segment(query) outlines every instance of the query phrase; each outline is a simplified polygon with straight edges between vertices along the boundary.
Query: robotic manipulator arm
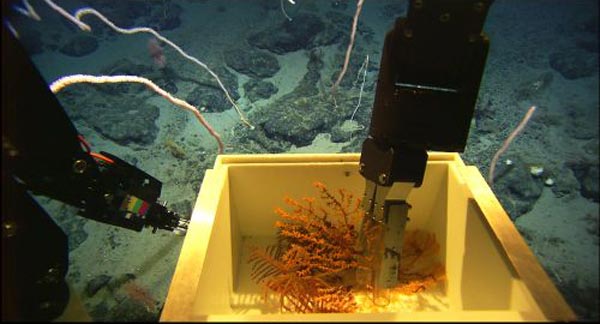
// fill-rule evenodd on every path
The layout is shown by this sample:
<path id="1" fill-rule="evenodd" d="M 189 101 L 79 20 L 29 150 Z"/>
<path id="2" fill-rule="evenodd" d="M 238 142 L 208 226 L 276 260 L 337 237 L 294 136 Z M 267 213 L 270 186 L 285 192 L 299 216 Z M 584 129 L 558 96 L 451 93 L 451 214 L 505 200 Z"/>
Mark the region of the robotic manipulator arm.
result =
<path id="1" fill-rule="evenodd" d="M 391 31 L 386 34 L 368 138 L 363 142 L 359 167 L 360 174 L 365 178 L 366 184 L 362 207 L 365 211 L 360 239 L 364 253 L 371 255 L 379 266 L 373 278 L 374 287 L 383 289 L 396 286 L 401 258 L 402 241 L 410 207 L 406 199 L 413 187 L 421 187 L 428 157 L 426 150 L 464 152 L 488 50 L 489 42 L 482 29 L 489 7 L 493 0 L 410 0 L 407 16 L 397 19 Z"/>
<path id="2" fill-rule="evenodd" d="M 2 29 L 2 307 L 2 320 L 52 320 L 62 313 L 69 299 L 69 290 L 64 278 L 68 270 L 68 242 L 65 234 L 33 198 L 30 193 L 43 195 L 79 208 L 79 214 L 84 217 L 140 232 L 146 226 L 153 227 L 153 232 L 160 229 L 183 233 L 187 230 L 188 220 L 167 209 L 165 205 L 158 202 L 162 186 L 161 182 L 134 166 L 108 153 L 101 152 L 101 159 L 92 154 L 63 109 L 31 61 L 28 54 L 4 23 Z M 3 14 L 7 5 L 3 0 Z"/>
<path id="3" fill-rule="evenodd" d="M 162 183 L 145 172 L 109 153 L 101 152 L 103 159 L 99 159 L 88 150 L 87 144 L 77 131 L 60 104 L 36 69 L 21 45 L 3 25 L 2 63 L 5 68 L 3 75 L 2 127 L 3 163 L 3 180 L 14 182 L 26 190 L 52 198 L 80 208 L 79 214 L 87 218 L 129 229 L 140 231 L 147 226 L 153 227 L 153 232 L 159 229 L 185 233 L 188 221 L 158 202 L 161 191 Z"/>

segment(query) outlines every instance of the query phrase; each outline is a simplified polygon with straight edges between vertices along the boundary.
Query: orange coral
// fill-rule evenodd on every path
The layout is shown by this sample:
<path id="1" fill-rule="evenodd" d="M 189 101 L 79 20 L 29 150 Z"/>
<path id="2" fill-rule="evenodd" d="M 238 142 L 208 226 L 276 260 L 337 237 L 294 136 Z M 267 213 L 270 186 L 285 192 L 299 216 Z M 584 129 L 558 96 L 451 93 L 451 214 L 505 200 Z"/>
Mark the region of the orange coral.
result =
<path id="1" fill-rule="evenodd" d="M 440 247 L 435 238 L 435 235 L 421 230 L 415 230 L 411 231 L 407 231 L 404 235 L 400 268 L 398 274 L 399 285 L 394 290 L 401 293 L 410 294 L 424 290 L 442 280 L 445 276 L 444 266 L 437 260 Z"/>
<path id="2" fill-rule="evenodd" d="M 291 213 L 279 207 L 275 211 L 283 220 L 275 223 L 280 241 L 280 245 L 269 247 L 267 251 L 253 250 L 249 262 L 253 263 L 252 278 L 261 283 L 269 290 L 279 294 L 282 310 L 294 312 L 352 312 L 357 308 L 350 290 L 350 284 L 345 281 L 346 273 L 361 266 L 361 255 L 355 248 L 357 237 L 356 225 L 363 215 L 360 205 L 360 199 L 344 189 L 337 190 L 337 195 L 330 193 L 324 184 L 317 182 L 313 184 L 320 193 L 323 204 L 316 203 L 314 198 L 303 198 L 301 202 L 288 197 L 284 200 L 292 209 Z"/>
<path id="3" fill-rule="evenodd" d="M 275 226 L 278 230 L 279 243 L 264 250 L 254 249 L 249 258 L 252 268 L 251 278 L 264 286 L 266 293 L 272 292 L 279 295 L 281 310 L 299 313 L 324 312 L 355 312 L 358 308 L 352 290 L 365 283 L 367 289 L 372 289 L 370 274 L 375 272 L 378 262 L 373 257 L 382 247 L 382 241 L 377 239 L 381 236 L 383 228 L 379 223 L 363 220 L 364 213 L 360 207 L 361 200 L 348 191 L 340 189 L 333 194 L 321 182 L 315 182 L 314 185 L 320 194 L 321 201 L 317 202 L 316 198 L 303 198 L 300 202 L 288 197 L 283 200 L 292 208 L 290 212 L 279 207 L 274 210 L 283 219 L 275 222 Z M 444 273 L 443 267 L 435 259 L 439 251 L 439 246 L 435 240 L 435 235 L 422 231 L 409 231 L 405 233 L 399 279 L 399 285 L 394 291 L 408 294 L 418 292 L 431 286 L 442 278 Z M 359 244 L 359 234 L 356 227 L 362 222 L 363 243 Z M 363 282 L 356 282 L 362 276 Z"/>

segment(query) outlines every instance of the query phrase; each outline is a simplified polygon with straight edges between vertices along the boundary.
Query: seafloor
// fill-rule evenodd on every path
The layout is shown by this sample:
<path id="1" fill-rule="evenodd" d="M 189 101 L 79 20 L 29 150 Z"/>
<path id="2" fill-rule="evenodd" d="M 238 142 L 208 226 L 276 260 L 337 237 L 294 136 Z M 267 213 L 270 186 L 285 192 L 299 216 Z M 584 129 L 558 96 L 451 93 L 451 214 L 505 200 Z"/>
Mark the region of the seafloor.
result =
<path id="1" fill-rule="evenodd" d="M 92 26 L 92 32 L 82 32 L 39 0 L 31 2 L 41 18 L 41 22 L 16 15 L 10 20 L 48 83 L 66 74 L 135 74 L 145 76 L 182 99 L 201 107 L 206 118 L 223 137 L 226 153 L 337 152 L 360 152 L 362 140 L 367 135 L 384 35 L 396 18 L 406 14 L 407 0 L 366 0 L 360 17 L 354 50 L 335 103 L 328 99 L 329 90 L 342 66 L 356 1 L 297 0 L 295 5 L 279 0 L 202 0 L 130 1 L 75 0 L 56 1 L 71 13 L 83 6 L 94 7 L 122 27 L 151 26 L 213 69 L 256 129 L 245 127 L 210 74 L 167 47 L 163 47 L 164 62 L 150 56 L 148 34 L 119 35 L 92 16 L 84 19 Z M 598 3 L 594 0 L 496 0 L 491 8 L 484 29 L 492 43 L 463 160 L 487 174 L 492 157 L 532 104 L 538 107 L 526 128 L 514 141 L 498 163 L 493 190 L 542 264 L 581 320 L 598 320 L 599 290 L 598 209 L 598 108 Z M 190 215 L 206 169 L 213 165 L 217 152 L 216 143 L 192 116 L 139 86 L 128 85 L 110 86 L 76 85 L 57 95 L 75 125 L 97 151 L 109 151 L 163 181 L 162 199 L 182 215 Z M 158 320 L 184 237 L 163 231 L 139 233 L 80 218 L 74 208 L 38 197 L 69 236 L 71 261 L 68 278 L 93 320 Z M 544 168 L 540 176 L 531 175 L 531 166 Z M 280 6 L 284 6 L 291 20 L 286 18 Z"/>

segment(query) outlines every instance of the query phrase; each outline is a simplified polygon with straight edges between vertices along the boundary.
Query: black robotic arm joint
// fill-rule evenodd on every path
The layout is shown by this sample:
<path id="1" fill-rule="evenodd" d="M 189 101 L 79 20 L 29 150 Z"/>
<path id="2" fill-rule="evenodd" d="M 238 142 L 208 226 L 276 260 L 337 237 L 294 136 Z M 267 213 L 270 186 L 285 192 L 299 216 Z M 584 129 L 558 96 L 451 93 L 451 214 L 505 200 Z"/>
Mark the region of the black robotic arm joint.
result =
<path id="1" fill-rule="evenodd" d="M 377 165 L 377 171 L 367 172 L 364 177 L 379 184 L 377 174 L 393 175 L 387 182 L 404 181 L 408 179 L 416 179 L 415 183 L 421 183 L 424 166 L 418 166 L 416 161 L 422 161 L 427 150 L 458 152 L 464 152 L 490 42 L 481 30 L 491 1 L 463 0 L 411 0 L 407 17 L 399 18 L 392 29 L 386 34 L 381 61 L 368 139 L 363 145 L 361 164 L 370 169 Z M 382 152 L 394 152 L 395 159 L 382 170 L 386 163 L 377 163 L 375 158 L 367 155 L 376 152 L 373 147 Z M 399 175 L 394 179 L 393 174 Z"/>
<path id="2" fill-rule="evenodd" d="M 414 14 L 406 18 L 399 18 L 391 31 L 386 34 L 372 119 L 370 135 L 382 142 L 393 145 L 406 143 L 429 150 L 450 151 L 463 151 L 466 144 L 466 140 L 489 46 L 489 40 L 481 32 L 481 24 L 478 32 L 474 32 L 468 20 L 463 22 L 465 26 L 458 23 L 450 26 L 435 23 L 425 24 L 421 16 Z M 454 9 L 453 5 L 466 1 L 447 1 L 449 10 Z M 434 7 L 429 10 L 443 11 L 439 7 Z M 481 12 L 477 17 L 486 16 Z M 436 1 L 432 3 L 444 3 L 444 1 Z M 419 11 L 424 11 L 429 7 L 424 7 Z"/>
<path id="3" fill-rule="evenodd" d="M 422 183 L 428 156 L 426 151 L 421 149 L 415 149 L 405 146 L 383 148 L 377 144 L 373 138 L 368 137 L 363 143 L 359 172 L 367 179 L 370 179 L 379 185 L 386 186 L 390 186 L 395 182 L 413 182 L 415 187 L 419 187 Z"/>

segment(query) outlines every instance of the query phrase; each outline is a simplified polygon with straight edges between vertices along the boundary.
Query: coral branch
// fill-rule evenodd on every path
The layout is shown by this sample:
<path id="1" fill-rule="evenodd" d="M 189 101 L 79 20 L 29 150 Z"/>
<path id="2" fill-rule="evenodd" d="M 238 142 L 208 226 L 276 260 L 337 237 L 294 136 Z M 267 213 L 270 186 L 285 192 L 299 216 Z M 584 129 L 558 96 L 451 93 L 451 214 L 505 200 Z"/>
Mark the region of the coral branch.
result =
<path id="1" fill-rule="evenodd" d="M 136 27 L 127 29 L 118 27 L 104 15 L 92 8 L 82 8 L 76 11 L 74 15 L 69 14 L 67 11 L 50 0 L 44 0 L 50 7 L 69 20 L 77 25 L 81 29 L 85 31 L 91 31 L 91 27 L 83 22 L 81 19 L 86 15 L 94 15 L 116 32 L 124 34 L 149 33 L 161 41 L 165 43 L 174 49 L 184 57 L 206 70 L 215 80 L 224 93 L 227 99 L 232 105 L 240 117 L 242 122 L 252 129 L 255 128 L 244 115 L 242 111 L 232 98 L 216 73 L 211 70 L 207 65 L 196 58 L 188 54 L 177 45 L 151 28 L 145 27 Z"/>
<path id="2" fill-rule="evenodd" d="M 145 27 L 137 27 L 126 29 L 118 27 L 106 17 L 94 9 L 90 8 L 83 8 L 78 10 L 77 10 L 74 16 L 80 21 L 83 16 L 91 14 L 96 16 L 112 29 L 120 33 L 124 34 L 147 33 L 151 34 L 161 41 L 173 48 L 184 57 L 198 65 L 207 71 L 216 81 L 224 93 L 229 102 L 231 103 L 240 117 L 241 121 L 254 130 L 254 126 L 250 123 L 241 110 L 232 98 L 216 73 L 211 70 L 207 65 L 196 58 L 188 54 L 177 45 L 151 28 Z"/>
<path id="3" fill-rule="evenodd" d="M 169 93 L 148 79 L 142 77 L 127 75 L 105 76 L 98 76 L 79 74 L 62 77 L 50 84 L 50 88 L 53 93 L 57 93 L 65 87 L 78 83 L 94 83 L 98 84 L 105 83 L 120 83 L 127 82 L 140 83 L 145 85 L 172 103 L 180 107 L 193 113 L 198 120 L 217 141 L 219 148 L 219 153 L 223 153 L 224 145 L 219 135 L 202 115 L 197 108 L 183 100 L 174 97 Z"/>
<path id="4" fill-rule="evenodd" d="M 350 40 L 346 51 L 344 63 L 341 71 L 336 81 L 331 89 L 332 93 L 335 93 L 338 87 L 346 72 L 349 63 L 350 57 L 354 43 L 358 22 L 358 21 L 364 0 L 357 0 L 357 6 L 353 20 L 350 38 Z"/>
<path id="5" fill-rule="evenodd" d="M 499 158 L 507 149 L 511 143 L 515 138 L 524 128 L 528 122 L 537 107 L 535 106 L 530 107 L 530 108 L 516 128 L 515 128 L 504 142 L 500 149 L 496 152 L 491 162 L 488 175 L 488 182 L 490 186 L 493 186 L 495 167 Z"/>
<path id="6" fill-rule="evenodd" d="M 355 250 L 357 237 L 356 226 L 350 220 L 362 218 L 362 210 L 357 207 L 361 201 L 345 190 L 338 190 L 336 195 L 332 194 L 324 184 L 317 182 L 313 184 L 320 193 L 324 207 L 313 198 L 304 198 L 301 202 L 288 197 L 284 200 L 293 210 L 289 212 L 279 207 L 274 211 L 284 220 L 275 222 L 283 249 L 280 255 L 276 256 L 277 247 L 269 247 L 266 252 L 255 250 L 248 261 L 254 264 L 251 277 L 269 290 L 280 295 L 281 308 L 285 311 L 305 313 L 312 312 L 351 312 L 357 308 L 348 283 L 343 280 L 346 273 L 362 266 L 363 256 Z"/>
<path id="7" fill-rule="evenodd" d="M 314 185 L 320 195 L 321 201 L 310 198 L 303 198 L 301 202 L 290 198 L 283 199 L 292 208 L 292 212 L 279 208 L 274 211 L 283 219 L 275 223 L 278 233 L 280 245 L 267 247 L 266 251 L 258 249 L 253 250 L 248 261 L 252 264 L 251 278 L 261 284 L 267 291 L 279 295 L 281 311 L 298 313 L 321 312 L 353 312 L 361 310 L 353 291 L 360 289 L 373 292 L 374 286 L 374 275 L 381 262 L 375 257 L 383 248 L 381 237 L 384 227 L 378 222 L 365 222 L 363 232 L 367 251 L 359 251 L 357 225 L 362 219 L 365 213 L 359 208 L 361 199 L 353 197 L 351 192 L 341 189 L 334 194 L 322 183 L 316 181 Z M 429 288 L 444 278 L 444 268 L 437 259 L 440 248 L 435 239 L 436 235 L 418 230 L 407 232 L 404 237 L 402 261 L 398 273 L 399 285 L 391 290 L 397 294 L 413 294 Z"/>

